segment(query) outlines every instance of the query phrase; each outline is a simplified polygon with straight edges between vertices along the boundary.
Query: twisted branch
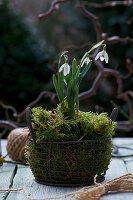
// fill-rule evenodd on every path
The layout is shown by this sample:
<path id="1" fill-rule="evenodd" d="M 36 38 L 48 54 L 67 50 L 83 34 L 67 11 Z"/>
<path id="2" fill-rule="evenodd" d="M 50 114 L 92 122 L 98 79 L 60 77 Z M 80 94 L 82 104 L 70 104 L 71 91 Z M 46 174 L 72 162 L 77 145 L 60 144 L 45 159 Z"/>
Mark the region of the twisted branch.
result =
<path id="1" fill-rule="evenodd" d="M 11 130 L 19 127 L 17 126 L 13 123 L 5 120 L 0 120 L 0 127 L 4 127 L 10 129 Z"/>
<path id="2" fill-rule="evenodd" d="M 6 105 L 2 102 L 0 102 L 0 106 L 5 110 L 5 115 L 7 120 L 9 120 L 9 111 L 10 109 L 13 113 L 17 113 L 16 109 L 12 106 L 8 105 Z"/>
<path id="3" fill-rule="evenodd" d="M 56 95 L 57 97 L 56 93 L 51 92 L 47 91 L 42 91 L 36 99 L 26 106 L 27 107 L 32 107 L 38 103 L 42 98 L 43 97 L 47 98 L 48 96 L 50 99 L 52 104 L 56 104 L 57 102 L 55 100 Z M 15 112 L 13 116 L 17 118 L 18 120 L 16 121 L 20 122 L 25 113 L 25 109 L 20 113 L 18 114 L 16 113 Z"/>
<path id="4" fill-rule="evenodd" d="M 1 102 L 0 101 L 0 106 L 5 109 L 7 114 L 6 114 L 8 121 L 2 120 L 0 120 L 0 127 L 7 129 L 13 130 L 12 129 L 18 128 L 18 125 L 17 127 L 16 122 L 11 121 L 9 117 L 8 111 L 11 110 L 13 111 L 13 115 L 17 120 L 17 125 L 20 122 L 25 114 L 25 109 L 20 113 L 18 114 L 15 108 L 11 106 L 6 105 Z M 57 95 L 55 95 L 57 94 L 52 92 L 46 91 L 42 91 L 36 99 L 25 107 L 29 107 L 28 106 L 32 107 L 38 103 L 42 98 L 43 96 L 47 98 L 48 97 L 49 97 L 51 102 L 53 105 L 57 104 L 56 100 L 55 99 Z M 6 132 L 4 129 L 3 132 L 1 133 L 2 137 Z"/>
<path id="5" fill-rule="evenodd" d="M 50 9 L 46 12 L 44 13 L 39 14 L 38 17 L 41 21 L 42 20 L 48 18 L 52 13 L 58 9 L 58 5 L 62 3 L 64 3 L 68 1 L 71 1 L 69 0 L 56 0 L 52 1 Z"/>
<path id="6" fill-rule="evenodd" d="M 133 0 L 127 0 L 123 1 L 114 1 L 110 2 L 98 3 L 84 2 L 83 4 L 90 7 L 97 8 L 113 7 L 118 6 L 131 6 L 133 2 L 131 1 Z"/>
<path id="7" fill-rule="evenodd" d="M 92 85 L 92 87 L 88 90 L 82 93 L 80 93 L 79 98 L 80 101 L 89 97 L 95 94 L 96 94 L 98 88 L 103 79 L 112 76 L 114 77 L 117 83 L 117 98 L 120 99 L 124 100 L 127 104 L 129 109 L 130 118 L 133 119 L 133 108 L 132 104 L 133 96 L 133 91 L 129 90 L 127 91 L 123 91 L 123 80 L 124 80 L 130 77 L 133 73 L 133 65 L 130 59 L 127 59 L 126 63 L 126 67 L 128 71 L 129 72 L 125 75 L 123 77 L 117 69 L 104 68 L 103 64 L 99 61 L 95 61 L 94 58 L 98 51 L 98 48 L 91 57 L 92 58 L 93 58 L 95 64 L 98 70 L 98 74 Z M 109 36 L 108 34 L 104 33 L 98 17 L 89 11 L 87 10 L 85 6 L 97 8 L 113 7 L 118 6 L 130 6 L 133 4 L 133 0 L 116 1 L 100 3 L 92 3 L 80 0 L 76 0 L 78 3 L 77 8 L 86 16 L 93 22 L 93 24 L 95 31 L 98 42 L 99 41 L 104 39 L 107 44 L 116 44 L 122 42 L 133 42 L 133 38 L 128 37 L 128 36 L 124 38 L 120 38 L 119 36 Z M 60 4 L 67 2 L 71 0 L 53 0 L 51 4 L 50 9 L 46 12 L 39 15 L 40 20 L 48 18 L 55 11 L 58 9 Z M 0 101 L 0 106 L 5 109 L 5 112 L 7 120 L 9 120 L 9 111 L 13 111 L 13 115 L 17 120 L 17 122 L 20 122 L 22 118 L 25 113 L 25 110 L 18 114 L 15 108 L 11 106 L 5 105 L 1 102 Z M 39 102 L 43 96 L 48 97 L 49 97 L 53 105 L 54 104 L 56 103 L 55 98 L 56 98 L 56 94 L 51 92 L 45 91 L 44 91 L 39 94 L 39 96 L 27 106 L 33 106 Z M 124 121 L 118 123 L 117 129 L 126 131 L 130 131 L 133 130 L 133 126 L 131 122 L 129 121 Z M 84 48 L 90 45 L 89 43 L 85 43 L 85 44 L 79 46 L 75 45 L 70 45 L 65 48 L 65 49 L 72 48 Z M 0 125 L 3 126 L 1 125 L 1 121 L 0 120 Z"/>
<path id="8" fill-rule="evenodd" d="M 108 76 L 112 76 L 116 79 L 117 85 L 117 98 L 122 99 L 127 103 L 129 108 L 130 118 L 133 119 L 133 108 L 132 103 L 129 97 L 128 98 L 129 94 L 133 99 L 133 96 L 131 92 L 131 91 L 129 91 L 123 92 L 123 83 L 122 78 L 119 72 L 116 70 L 105 68 L 104 68 L 103 64 L 99 61 L 95 61 L 95 63 L 99 71 L 97 76 L 93 83 L 91 88 L 89 90 L 82 93 L 80 93 L 79 98 L 80 100 L 84 100 L 85 99 L 92 96 L 92 95 L 96 94 L 96 92 L 99 86 L 102 81 L 102 79 L 106 77 L 107 78 Z M 131 96 L 130 94 L 131 93 Z"/>
<path id="9" fill-rule="evenodd" d="M 114 44 L 122 42 L 133 42 L 133 38 L 128 37 L 122 38 L 121 38 L 118 36 L 114 36 L 106 38 L 106 43 L 109 44 Z"/>
<path id="10" fill-rule="evenodd" d="M 78 7 L 85 16 L 86 16 L 92 21 L 97 35 L 97 39 L 98 41 L 102 40 L 102 31 L 103 33 L 101 25 L 99 21 L 99 18 L 92 13 L 87 10 L 84 5 L 82 1 L 80 0 L 79 1 L 79 5 L 77 5 L 77 9 Z"/>

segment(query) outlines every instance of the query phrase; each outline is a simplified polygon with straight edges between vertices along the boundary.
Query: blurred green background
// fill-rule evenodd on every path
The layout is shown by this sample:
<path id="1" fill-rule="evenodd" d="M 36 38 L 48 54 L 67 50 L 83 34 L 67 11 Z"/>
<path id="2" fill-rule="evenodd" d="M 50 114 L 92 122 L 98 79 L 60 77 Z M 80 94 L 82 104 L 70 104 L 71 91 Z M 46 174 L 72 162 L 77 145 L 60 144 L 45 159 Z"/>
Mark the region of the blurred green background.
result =
<path id="1" fill-rule="evenodd" d="M 72 45 L 81 45 L 85 43 L 96 43 L 96 34 L 92 23 L 88 18 L 83 15 L 79 9 L 75 7 L 75 1 L 71 1 L 60 5 L 60 8 L 44 21 L 39 21 L 37 15 L 49 9 L 50 3 L 53 1 L 45 0 L 9 0 L 1 0 L 0 3 L 0 79 L 0 102 L 14 106 L 19 112 L 23 110 L 25 106 L 36 98 L 42 90 L 47 90 L 54 91 L 52 80 L 53 69 L 51 64 L 58 59 L 58 55 L 64 50 L 65 46 Z M 128 36 L 133 38 L 133 22 L 132 17 L 133 9 L 133 5 L 129 7 L 123 6 L 100 8 L 89 8 L 89 10 L 99 17 L 103 31 L 109 35 L 109 36 L 118 35 L 123 38 Z M 85 110 L 90 110 L 94 111 L 95 105 L 98 105 L 104 107 L 104 111 L 111 112 L 113 107 L 110 101 L 112 100 L 120 106 L 123 111 L 129 115 L 128 105 L 122 100 L 116 98 L 116 91 L 117 85 L 113 77 L 108 78 L 110 79 L 103 79 L 98 89 L 96 94 L 92 97 L 80 102 L 80 109 Z M 106 67 L 114 69 L 118 68 L 123 76 L 128 72 L 125 66 L 127 57 L 133 62 L 133 43 L 129 42 L 121 42 L 119 43 L 106 46 L 110 58 L 109 63 Z M 80 89 L 81 92 L 89 89 L 91 86 L 98 72 L 96 67 L 94 65 L 82 83 Z M 69 53 L 70 61 L 74 56 L 79 60 L 88 47 L 81 49 L 70 48 Z M 131 75 L 127 80 L 124 80 L 124 86 L 123 91 L 132 90 L 133 78 Z M 52 106 L 47 99 L 43 98 L 41 102 L 45 108 L 51 109 Z M 118 120 L 126 120 L 123 115 L 119 114 Z M 91 2 L 103 3 L 107 1 L 88 1 Z M 1 117 L 3 117 L 3 110 L 0 108 Z M 123 135 L 127 133 L 120 133 Z"/>

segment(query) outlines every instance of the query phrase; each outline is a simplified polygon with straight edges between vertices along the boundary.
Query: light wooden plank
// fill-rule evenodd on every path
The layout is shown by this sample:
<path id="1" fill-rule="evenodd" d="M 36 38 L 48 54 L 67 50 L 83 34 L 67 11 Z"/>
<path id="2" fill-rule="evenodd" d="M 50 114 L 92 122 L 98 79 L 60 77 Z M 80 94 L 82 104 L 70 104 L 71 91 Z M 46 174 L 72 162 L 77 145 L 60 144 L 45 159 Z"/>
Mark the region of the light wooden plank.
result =
<path id="1" fill-rule="evenodd" d="M 9 187 L 10 182 L 10 178 L 13 172 L 15 166 L 14 164 L 4 163 L 3 166 L 0 167 L 0 189 L 8 189 Z M 23 195 L 21 191 L 19 192 L 12 192 L 8 195 L 7 200 L 26 200 L 26 199 Z M 21 187 L 24 185 L 24 181 L 22 182 L 22 186 L 21 185 L 21 176 L 19 180 L 17 174 L 14 179 L 14 181 L 13 188 L 17 188 Z M 2 154 L 3 156 L 7 154 L 6 148 L 7 140 L 2 140 Z M 21 172 L 20 168 L 24 168 L 23 171 L 22 176 L 23 178 L 23 173 L 24 175 L 25 171 L 28 176 L 29 172 L 26 172 L 25 167 L 26 169 L 26 166 L 19 166 L 18 171 L 20 170 Z M 2 199 L 2 197 L 7 193 L 5 192 L 0 192 L 0 199 Z M 6 157 L 6 159 L 10 160 L 9 157 Z M 27 167 L 29 171 L 31 172 L 29 168 L 30 167 Z"/>
<path id="2" fill-rule="evenodd" d="M 79 190 L 79 188 L 73 188 L 55 187 L 47 186 L 36 183 L 33 176 L 31 171 L 29 167 L 27 166 L 22 166 L 18 165 L 18 170 L 17 174 L 14 179 L 14 183 L 13 188 L 19 188 L 25 186 L 26 186 L 26 193 L 34 198 L 40 198 L 53 197 L 59 195 L 65 194 L 74 191 Z M 9 182 L 10 177 L 14 167 L 14 165 L 9 164 L 5 164 L 4 163 L 3 168 L 6 172 L 8 167 L 9 174 L 8 172 L 7 177 L 8 177 L 7 179 L 4 183 L 4 185 L 2 182 L 3 188 L 0 186 L 1 189 L 8 188 Z M 25 200 L 25 198 L 22 193 L 23 192 L 12 192 L 14 193 L 10 193 L 7 199 L 14 200 Z M 1 154 L 5 155 L 6 153 L 6 142 L 5 140 L 1 143 L 3 143 L 2 148 L 3 149 L 3 153 Z M 4 178 L 5 175 L 4 171 L 1 172 Z"/>
<path id="3" fill-rule="evenodd" d="M 0 189 L 8 189 L 9 187 L 10 182 L 10 178 L 12 174 L 14 167 L 15 166 L 10 164 L 4 163 L 3 166 L 0 167 Z M 2 196 L 7 192 L 0 192 L 0 199 L 2 199 Z"/>
<path id="4" fill-rule="evenodd" d="M 107 171 L 106 175 L 105 182 L 107 182 L 114 179 L 119 177 L 128 173 L 128 171 L 127 171 L 125 163 L 124 164 L 123 160 L 117 159 L 112 159 L 111 164 L 110 162 L 109 169 Z M 129 195 L 127 194 L 113 194 L 111 195 L 104 196 L 100 199 L 103 200 L 121 200 L 119 199 L 123 200 L 127 200 L 125 199 L 129 200 L 127 199 L 132 200 L 133 198 L 133 194 L 129 199 Z"/>
<path id="5" fill-rule="evenodd" d="M 2 155 L 6 155 L 7 152 L 6 149 L 7 140 L 6 139 L 2 139 L 1 144 Z"/>
<path id="6" fill-rule="evenodd" d="M 133 169 L 131 169 L 131 164 L 133 167 L 133 160 L 129 162 L 130 158 L 125 158 L 127 159 L 112 159 L 111 164 L 110 162 L 109 168 L 106 174 L 106 178 L 105 181 L 108 181 L 121 176 L 128 173 L 133 173 Z M 121 194 L 114 194 L 102 197 L 101 199 L 104 200 L 132 200 L 133 198 L 133 194 L 131 193 L 123 193 Z M 129 146 L 133 145 L 133 138 L 114 138 L 113 140 L 113 144 L 119 145 L 122 146 Z M 129 153 L 129 151 L 121 148 L 120 153 L 124 154 Z"/>
<path id="7" fill-rule="evenodd" d="M 28 166 L 24 166 L 18 165 L 18 170 L 16 175 L 14 179 L 13 189 L 14 188 L 21 188 L 25 186 L 29 188 L 32 187 L 33 178 L 30 168 Z M 23 194 L 22 191 L 18 191 L 20 192 L 11 192 L 9 195 L 8 199 L 11 200 L 26 200 L 26 199 Z"/>
<path id="8" fill-rule="evenodd" d="M 125 145 L 132 146 L 133 146 L 133 137 L 127 138 L 123 137 L 121 138 L 114 138 L 112 139 L 113 143 L 113 144 L 127 146 Z"/>

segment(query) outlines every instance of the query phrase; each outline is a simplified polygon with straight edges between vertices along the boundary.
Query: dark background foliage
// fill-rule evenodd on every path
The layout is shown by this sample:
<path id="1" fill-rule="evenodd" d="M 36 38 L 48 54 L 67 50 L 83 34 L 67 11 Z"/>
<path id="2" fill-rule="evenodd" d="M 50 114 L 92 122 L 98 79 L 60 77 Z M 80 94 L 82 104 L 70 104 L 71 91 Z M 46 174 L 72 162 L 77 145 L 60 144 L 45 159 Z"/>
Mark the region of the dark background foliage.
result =
<path id="1" fill-rule="evenodd" d="M 35 27 L 31 26 L 27 19 L 16 9 L 14 9 L 7 4 L 7 1 L 4 1 L 4 3 L 0 5 L 0 37 L 1 35 L 0 44 L 0 100 L 4 102 L 5 104 L 9 104 L 16 107 L 20 111 L 31 101 L 38 96 L 41 91 L 49 87 L 48 84 L 52 76 L 52 72 L 48 66 L 49 61 L 48 56 L 53 54 L 52 48 L 46 46 L 45 41 L 41 39 Z"/>

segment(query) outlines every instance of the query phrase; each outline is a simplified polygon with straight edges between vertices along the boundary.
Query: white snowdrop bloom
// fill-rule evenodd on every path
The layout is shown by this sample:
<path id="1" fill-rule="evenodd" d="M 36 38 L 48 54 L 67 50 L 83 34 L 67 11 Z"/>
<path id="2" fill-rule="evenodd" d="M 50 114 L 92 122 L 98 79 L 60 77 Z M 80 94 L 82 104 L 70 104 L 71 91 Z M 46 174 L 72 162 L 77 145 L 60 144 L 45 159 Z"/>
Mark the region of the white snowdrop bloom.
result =
<path id="1" fill-rule="evenodd" d="M 84 64 L 88 65 L 90 61 L 89 57 L 86 57 L 83 62 L 81 66 L 82 68 L 84 65 Z"/>
<path id="2" fill-rule="evenodd" d="M 108 58 L 109 60 L 107 52 L 104 50 L 103 50 L 97 54 L 95 58 L 96 61 L 99 57 L 101 61 L 104 61 L 104 59 L 107 64 L 108 62 Z"/>
<path id="3" fill-rule="evenodd" d="M 59 71 L 60 73 L 63 69 L 63 71 L 65 77 L 68 73 L 69 75 L 70 69 L 70 65 L 68 63 L 64 63 L 60 68 Z"/>

